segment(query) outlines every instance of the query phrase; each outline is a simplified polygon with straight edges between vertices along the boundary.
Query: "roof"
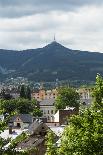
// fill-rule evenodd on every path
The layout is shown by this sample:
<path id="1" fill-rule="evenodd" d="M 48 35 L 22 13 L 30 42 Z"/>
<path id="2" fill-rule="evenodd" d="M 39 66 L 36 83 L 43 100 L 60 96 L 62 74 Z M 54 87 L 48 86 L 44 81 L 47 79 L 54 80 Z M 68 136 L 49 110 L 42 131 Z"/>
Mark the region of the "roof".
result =
<path id="1" fill-rule="evenodd" d="M 40 120 L 37 121 L 36 119 L 30 126 L 29 128 L 29 132 L 35 131 L 41 124 L 42 124 L 44 123 Z"/>
<path id="2" fill-rule="evenodd" d="M 30 125 L 28 130 L 30 134 L 32 134 L 40 129 L 40 131 L 42 127 L 45 128 L 46 131 L 48 128 L 48 127 L 44 122 L 43 124 L 42 120 L 38 119 L 36 120 Z M 43 131 L 43 130 L 42 129 L 42 131 Z"/>
<path id="3" fill-rule="evenodd" d="M 42 106 L 53 106 L 55 101 L 55 99 L 53 98 L 51 99 L 46 99 L 40 102 L 39 105 Z"/>
<path id="4" fill-rule="evenodd" d="M 33 119 L 32 115 L 28 114 L 20 114 L 13 116 L 9 122 L 14 122 L 17 117 L 18 117 L 25 123 L 32 123 L 32 119 Z"/>
<path id="5" fill-rule="evenodd" d="M 65 126 L 61 126 L 57 127 L 56 126 L 54 127 L 50 127 L 50 128 L 59 138 L 61 136 L 64 130 Z"/>
<path id="6" fill-rule="evenodd" d="M 20 130 L 22 129 L 17 129 L 13 130 L 13 133 L 11 134 L 9 134 L 9 130 L 7 129 L 3 131 L 0 135 L 0 137 L 4 138 L 5 139 L 9 138 L 14 139 L 19 135 L 23 133 L 21 132 L 26 132 L 27 130 L 28 129 Z"/>

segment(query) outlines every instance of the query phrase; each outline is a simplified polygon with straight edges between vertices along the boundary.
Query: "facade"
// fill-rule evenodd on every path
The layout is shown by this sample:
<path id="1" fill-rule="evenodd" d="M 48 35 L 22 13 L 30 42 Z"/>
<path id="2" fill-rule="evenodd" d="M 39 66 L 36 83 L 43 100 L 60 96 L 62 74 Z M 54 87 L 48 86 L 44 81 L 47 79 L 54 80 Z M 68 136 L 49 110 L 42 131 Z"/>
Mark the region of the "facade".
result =
<path id="1" fill-rule="evenodd" d="M 52 99 L 52 98 L 56 99 L 57 97 L 58 92 L 57 91 L 56 89 L 52 89 L 54 90 L 50 90 L 44 91 L 46 90 L 39 90 L 41 91 L 34 93 L 36 92 L 32 93 L 32 98 L 34 98 L 39 101 L 41 101 L 47 99 Z"/>
<path id="2" fill-rule="evenodd" d="M 92 89 L 88 88 L 80 88 L 76 91 L 79 93 L 80 97 L 80 102 L 84 104 L 84 105 L 88 105 L 91 104 L 92 100 L 93 100 L 92 95 Z"/>
<path id="3" fill-rule="evenodd" d="M 51 99 L 46 99 L 42 101 L 39 103 L 40 109 L 41 109 L 43 113 L 43 117 L 46 117 L 47 118 L 47 122 L 51 122 L 52 120 L 51 119 L 55 113 L 55 105 L 54 107 L 55 99 L 53 98 Z"/>
<path id="4" fill-rule="evenodd" d="M 34 98 L 39 101 L 41 101 L 47 99 L 54 99 L 52 98 L 56 99 L 58 95 L 58 93 L 56 89 L 52 89 L 54 90 L 50 90 L 44 91 L 46 90 L 40 90 L 40 91 L 36 93 L 32 93 L 32 98 Z M 80 102 L 86 104 L 87 105 L 91 103 L 93 99 L 91 93 L 92 93 L 92 89 L 90 88 L 81 88 L 77 89 L 78 94 L 79 92 L 80 98 Z"/>
<path id="5" fill-rule="evenodd" d="M 21 115 L 17 115 L 13 116 L 9 122 L 9 126 L 12 126 L 14 128 L 19 128 L 24 129 L 28 128 L 33 121 L 33 117 L 29 114 L 19 114 Z"/>
<path id="6" fill-rule="evenodd" d="M 60 124 L 58 125 L 66 125 L 68 122 L 68 118 L 73 115 L 76 114 L 74 115 L 78 114 L 78 112 L 75 107 L 66 107 L 66 109 L 62 109 L 58 110 L 56 114 L 55 113 L 53 122 L 58 123 Z"/>

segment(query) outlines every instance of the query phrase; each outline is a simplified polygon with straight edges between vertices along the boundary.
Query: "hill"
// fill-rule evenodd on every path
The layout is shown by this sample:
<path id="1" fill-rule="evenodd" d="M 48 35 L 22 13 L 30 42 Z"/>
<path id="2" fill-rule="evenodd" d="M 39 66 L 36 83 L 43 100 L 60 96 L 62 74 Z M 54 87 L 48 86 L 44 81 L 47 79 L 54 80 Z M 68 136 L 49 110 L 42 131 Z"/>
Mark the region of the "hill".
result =
<path id="1" fill-rule="evenodd" d="M 0 49 L 0 78 L 3 79 L 7 77 L 12 77 L 21 76 L 26 77 L 31 80 L 34 81 L 52 81 L 56 79 L 57 78 L 60 80 L 77 80 L 94 81 L 97 73 L 103 74 L 103 55 L 102 53 L 74 50 L 68 49 L 55 41 L 42 48 L 25 50 L 23 51 L 18 51 L 6 50 Z"/>

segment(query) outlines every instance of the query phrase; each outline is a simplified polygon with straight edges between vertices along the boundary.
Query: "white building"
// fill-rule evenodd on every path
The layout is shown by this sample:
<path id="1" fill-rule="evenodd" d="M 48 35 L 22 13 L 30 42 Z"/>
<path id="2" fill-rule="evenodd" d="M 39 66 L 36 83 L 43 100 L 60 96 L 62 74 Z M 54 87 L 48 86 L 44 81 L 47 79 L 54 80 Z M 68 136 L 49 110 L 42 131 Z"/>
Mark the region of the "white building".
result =
<path id="1" fill-rule="evenodd" d="M 79 93 L 80 97 L 80 102 L 86 105 L 92 104 L 91 103 L 93 99 L 92 94 L 92 90 L 89 88 L 81 88 L 76 91 Z"/>
<path id="2" fill-rule="evenodd" d="M 47 121 L 50 122 L 51 122 L 51 118 L 54 116 L 55 112 L 55 105 L 54 107 L 55 99 L 53 98 L 51 99 L 46 99 L 42 101 L 39 103 L 40 107 L 40 109 L 41 109 L 43 113 L 43 117 L 47 117 Z"/>

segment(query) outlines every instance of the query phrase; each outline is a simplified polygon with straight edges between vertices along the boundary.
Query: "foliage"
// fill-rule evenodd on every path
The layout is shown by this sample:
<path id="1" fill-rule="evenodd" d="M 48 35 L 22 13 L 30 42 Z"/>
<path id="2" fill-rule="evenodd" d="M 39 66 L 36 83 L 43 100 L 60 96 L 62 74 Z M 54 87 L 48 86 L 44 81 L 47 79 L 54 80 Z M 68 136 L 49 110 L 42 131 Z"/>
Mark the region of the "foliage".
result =
<path id="1" fill-rule="evenodd" d="M 18 113 L 23 113 L 21 114 L 26 113 L 24 114 L 32 113 L 34 109 L 35 109 L 37 104 L 36 105 L 36 100 L 30 100 L 23 98 L 17 98 L 19 99 L 4 100 L 0 100 L 0 107 L 2 111 L 2 112 L 7 113 L 9 113 L 11 116 L 11 113 L 15 112 L 14 111 Z"/>
<path id="2" fill-rule="evenodd" d="M 15 111 L 16 107 L 16 100 L 14 99 L 10 99 L 12 100 L 0 100 L 0 107 L 5 114 L 6 112 L 10 114 L 14 111 Z"/>
<path id="3" fill-rule="evenodd" d="M 31 100 L 31 90 L 29 86 L 27 86 L 26 93 L 26 98 L 30 100 Z"/>
<path id="4" fill-rule="evenodd" d="M 26 98 L 26 89 L 25 85 L 21 85 L 20 92 L 20 98 Z"/>
<path id="5" fill-rule="evenodd" d="M 46 155 L 57 155 L 57 151 L 55 141 L 55 137 L 54 133 L 50 130 L 49 130 L 46 137 L 46 147 L 47 145 Z"/>
<path id="6" fill-rule="evenodd" d="M 3 147 L 8 143 L 10 139 L 8 138 L 7 140 L 2 138 L 1 136 L 0 139 L 0 154 L 3 154 L 4 151 Z M 7 122 L 8 118 L 7 117 L 5 121 L 0 121 L 0 134 L 4 131 L 7 126 Z"/>
<path id="7" fill-rule="evenodd" d="M 20 98 L 23 98 L 31 100 L 31 90 L 29 86 L 26 87 L 25 85 L 21 85 L 20 92 Z"/>
<path id="8" fill-rule="evenodd" d="M 16 139 L 12 140 L 10 145 L 9 148 L 10 149 L 15 149 L 18 144 L 19 143 L 23 141 L 29 137 L 27 135 L 24 131 L 22 134 L 16 137 Z"/>
<path id="9" fill-rule="evenodd" d="M 33 116 L 36 117 L 41 117 L 43 114 L 41 110 L 40 111 L 40 107 L 39 109 L 38 107 L 34 109 L 33 112 Z"/>
<path id="10" fill-rule="evenodd" d="M 73 116 L 70 120 L 70 125 L 66 127 L 61 140 L 61 145 L 59 151 L 59 155 L 98 155 L 102 155 L 103 153 L 103 90 L 102 92 L 103 84 L 103 79 L 102 77 L 98 75 L 96 78 L 96 86 L 94 92 L 95 101 L 91 107 L 86 109 L 83 112 L 82 110 L 78 116 Z"/>
<path id="11" fill-rule="evenodd" d="M 0 121 L 0 133 L 4 131 L 6 124 L 5 122 Z M 0 137 L 0 152 L 1 152 L 3 147 L 5 143 L 4 144 L 4 139 Z"/>
<path id="12" fill-rule="evenodd" d="M 83 83 L 84 81 L 88 82 L 89 81 L 94 81 L 96 72 L 101 72 L 102 75 L 103 73 L 103 68 L 102 70 L 103 62 L 103 53 L 98 53 L 88 52 L 84 51 L 82 52 L 78 50 L 74 50 L 68 49 L 56 42 L 55 44 L 54 42 L 43 48 L 28 50 L 19 52 L 18 51 L 14 51 L 8 50 L 10 51 L 0 49 L 0 65 L 3 69 L 1 70 L 5 70 L 5 68 L 9 68 L 11 70 L 15 70 L 15 72 L 11 72 L 10 75 L 14 77 L 17 76 L 18 78 L 21 74 L 23 77 L 27 77 L 29 80 L 36 81 L 54 81 L 58 76 L 60 80 L 66 80 L 68 79 L 73 81 L 74 80 L 78 80 L 78 83 Z M 8 77 L 8 74 L 2 74 L 0 71 L 0 79 L 4 79 L 4 78 Z"/>
<path id="13" fill-rule="evenodd" d="M 27 114 L 33 112 L 33 108 L 34 109 L 36 105 L 36 101 L 34 100 L 30 101 L 32 100 L 24 99 L 22 98 L 21 100 L 21 98 L 17 100 L 17 109 L 18 113 L 25 114 Z"/>
<path id="14" fill-rule="evenodd" d="M 63 109 L 67 106 L 79 108 L 79 95 L 74 88 L 67 87 L 63 87 L 59 89 L 58 92 L 58 97 L 57 97 L 55 105 L 56 109 Z"/>

